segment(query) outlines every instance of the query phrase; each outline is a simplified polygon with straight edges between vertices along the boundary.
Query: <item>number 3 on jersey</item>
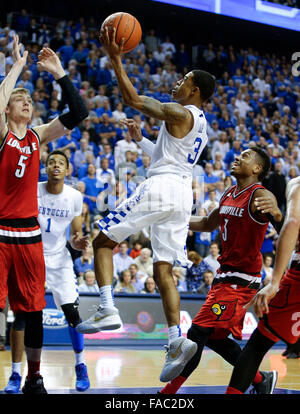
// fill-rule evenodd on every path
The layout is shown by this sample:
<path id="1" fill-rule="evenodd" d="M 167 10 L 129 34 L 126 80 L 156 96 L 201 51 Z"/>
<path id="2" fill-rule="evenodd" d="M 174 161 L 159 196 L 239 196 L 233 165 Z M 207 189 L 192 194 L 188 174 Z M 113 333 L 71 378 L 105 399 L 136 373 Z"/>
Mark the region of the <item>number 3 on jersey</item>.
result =
<path id="1" fill-rule="evenodd" d="M 190 164 L 194 164 L 194 163 L 197 159 L 198 153 L 200 149 L 202 143 L 202 139 L 199 137 L 197 137 L 194 142 L 194 152 L 192 154 L 188 154 L 188 161 Z"/>
<path id="2" fill-rule="evenodd" d="M 15 171 L 15 176 L 18 178 L 22 178 L 24 175 L 26 166 L 25 162 L 28 158 L 27 156 L 21 155 L 20 156 L 19 160 L 17 164 L 18 166 Z"/>
<path id="3" fill-rule="evenodd" d="M 223 241 L 227 241 L 227 234 L 228 230 L 227 226 L 229 221 L 229 219 L 224 219 L 225 222 L 222 234 Z"/>

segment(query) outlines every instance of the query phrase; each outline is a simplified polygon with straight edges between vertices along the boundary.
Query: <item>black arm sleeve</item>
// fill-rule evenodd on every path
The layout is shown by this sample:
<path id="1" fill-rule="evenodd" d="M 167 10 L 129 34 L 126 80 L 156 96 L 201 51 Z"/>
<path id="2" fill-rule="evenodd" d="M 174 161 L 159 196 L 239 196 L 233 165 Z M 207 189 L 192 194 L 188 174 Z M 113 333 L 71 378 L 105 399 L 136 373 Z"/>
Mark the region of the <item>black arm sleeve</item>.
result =
<path id="1" fill-rule="evenodd" d="M 66 101 L 69 107 L 70 111 L 59 116 L 61 122 L 67 129 L 72 130 L 76 126 L 88 116 L 88 110 L 82 99 L 79 94 L 78 91 L 71 81 L 67 75 L 66 75 L 56 81 L 61 87 Z"/>
<path id="2" fill-rule="evenodd" d="M 274 218 L 271 214 L 268 214 L 268 218 L 270 222 L 271 222 L 278 234 L 279 234 L 283 225 L 284 219 L 284 217 L 281 218 L 283 219 L 279 222 L 276 222 Z"/>

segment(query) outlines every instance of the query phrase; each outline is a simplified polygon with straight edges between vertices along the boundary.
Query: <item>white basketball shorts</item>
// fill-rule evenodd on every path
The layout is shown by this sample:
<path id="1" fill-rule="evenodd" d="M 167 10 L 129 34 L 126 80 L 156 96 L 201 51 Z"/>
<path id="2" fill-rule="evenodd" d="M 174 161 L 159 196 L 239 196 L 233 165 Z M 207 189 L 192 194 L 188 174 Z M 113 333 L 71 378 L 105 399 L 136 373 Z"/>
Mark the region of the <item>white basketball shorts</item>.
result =
<path id="1" fill-rule="evenodd" d="M 65 247 L 62 252 L 57 254 L 51 255 L 45 255 L 46 279 L 46 287 L 51 290 L 55 304 L 59 310 L 62 305 L 69 303 L 73 303 L 77 300 L 78 296 L 78 290 L 77 279 L 73 269 L 73 262 L 70 253 L 66 247 Z"/>
<path id="2" fill-rule="evenodd" d="M 98 225 L 100 229 L 107 237 L 116 242 L 119 243 L 146 227 L 150 226 L 150 231 L 151 245 L 153 252 L 153 262 L 163 261 L 184 267 L 192 265 L 187 259 L 186 246 L 186 241 L 193 200 L 192 191 L 191 178 L 172 174 L 165 174 L 150 177 L 141 183 L 131 197 L 125 200 L 104 218 L 98 221 Z"/>

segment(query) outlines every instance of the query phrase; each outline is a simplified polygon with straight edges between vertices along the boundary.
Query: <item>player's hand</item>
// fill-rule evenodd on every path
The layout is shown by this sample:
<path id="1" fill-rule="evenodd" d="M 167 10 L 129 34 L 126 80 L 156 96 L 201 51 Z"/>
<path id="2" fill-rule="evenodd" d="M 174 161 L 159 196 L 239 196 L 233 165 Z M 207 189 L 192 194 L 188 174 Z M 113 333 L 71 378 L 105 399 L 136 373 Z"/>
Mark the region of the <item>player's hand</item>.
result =
<path id="1" fill-rule="evenodd" d="M 37 67 L 43 71 L 47 71 L 53 75 L 55 79 L 58 79 L 64 76 L 65 76 L 65 72 L 63 68 L 60 60 L 57 54 L 51 49 L 47 47 L 44 47 L 40 52 L 38 58 Z"/>
<path id="2" fill-rule="evenodd" d="M 275 219 L 280 217 L 282 217 L 280 209 L 278 208 L 277 201 L 274 195 L 269 191 L 264 191 L 264 194 L 254 199 L 254 203 L 257 209 L 260 213 L 265 214 L 271 214 Z M 282 219 L 280 218 L 280 219 L 275 221 L 279 221 Z"/>
<path id="3" fill-rule="evenodd" d="M 89 242 L 88 240 L 89 236 L 86 236 L 80 237 L 78 232 L 77 231 L 73 237 L 72 242 L 72 244 L 71 242 L 73 248 L 74 248 L 77 250 L 85 250 L 88 246 L 89 248 Z"/>
<path id="4" fill-rule="evenodd" d="M 268 303 L 275 295 L 278 289 L 278 286 L 271 283 L 268 283 L 266 286 L 261 289 L 247 305 L 245 305 L 245 308 L 248 308 L 253 305 L 256 315 L 260 318 L 262 317 L 264 313 L 268 313 L 269 311 Z"/>
<path id="5" fill-rule="evenodd" d="M 143 138 L 140 126 L 139 125 L 135 120 L 126 118 L 120 120 L 120 123 L 128 128 L 128 131 L 132 139 L 133 139 L 137 142 L 143 141 L 142 140 Z"/>
<path id="6" fill-rule="evenodd" d="M 27 60 L 28 52 L 29 51 L 24 51 L 23 56 L 21 56 L 21 49 L 23 45 L 20 43 L 19 42 L 19 36 L 17 35 L 13 35 L 13 40 L 12 55 L 14 62 L 15 63 L 22 64 L 20 65 L 25 66 Z"/>
<path id="7" fill-rule="evenodd" d="M 112 57 L 117 56 L 121 54 L 124 46 L 124 38 L 122 38 L 120 45 L 117 44 L 115 40 L 116 33 L 116 29 L 114 27 L 111 32 L 109 31 L 107 26 L 103 28 L 102 28 L 100 32 L 100 38 L 99 38 L 101 43 L 110 57 Z"/>

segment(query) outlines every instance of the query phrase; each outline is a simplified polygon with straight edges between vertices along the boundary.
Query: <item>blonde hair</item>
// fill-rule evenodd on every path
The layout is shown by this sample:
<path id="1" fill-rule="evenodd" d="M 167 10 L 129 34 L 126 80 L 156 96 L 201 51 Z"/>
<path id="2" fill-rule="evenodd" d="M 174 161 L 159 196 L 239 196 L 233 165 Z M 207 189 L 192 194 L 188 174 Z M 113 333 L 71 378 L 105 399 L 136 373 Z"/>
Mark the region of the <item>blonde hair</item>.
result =
<path id="1" fill-rule="evenodd" d="M 31 95 L 28 89 L 21 87 L 13 89 L 13 91 L 12 91 L 8 102 L 8 106 L 10 102 L 12 96 L 18 94 L 26 94 L 30 96 L 31 98 Z"/>

